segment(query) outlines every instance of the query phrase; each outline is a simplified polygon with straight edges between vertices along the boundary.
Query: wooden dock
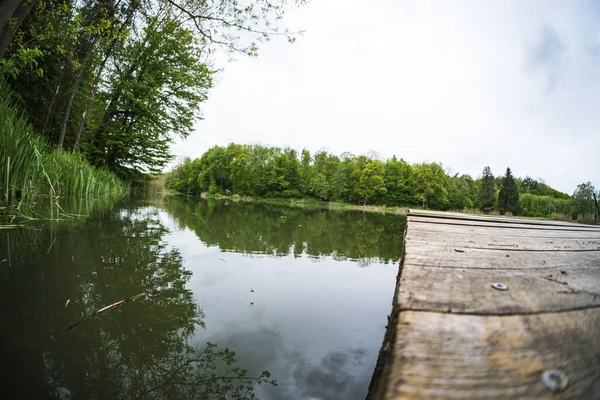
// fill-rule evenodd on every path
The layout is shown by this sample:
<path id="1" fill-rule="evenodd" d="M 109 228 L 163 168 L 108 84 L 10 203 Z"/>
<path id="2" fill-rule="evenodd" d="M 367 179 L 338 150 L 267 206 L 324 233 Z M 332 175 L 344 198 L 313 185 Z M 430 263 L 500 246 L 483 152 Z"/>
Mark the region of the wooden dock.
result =
<path id="1" fill-rule="evenodd" d="M 407 399 L 418 398 L 467 399 L 533 398 L 550 399 L 577 398 L 600 399 L 600 227 L 553 221 L 541 221 L 452 213 L 409 211 L 404 251 L 388 328 L 371 384 L 368 399 Z"/>

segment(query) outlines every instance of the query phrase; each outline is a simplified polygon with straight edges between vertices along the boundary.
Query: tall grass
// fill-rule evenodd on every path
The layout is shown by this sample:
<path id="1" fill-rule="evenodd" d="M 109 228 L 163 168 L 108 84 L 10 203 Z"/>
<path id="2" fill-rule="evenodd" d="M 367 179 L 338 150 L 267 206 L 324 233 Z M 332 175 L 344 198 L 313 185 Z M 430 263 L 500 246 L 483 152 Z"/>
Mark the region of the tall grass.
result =
<path id="1" fill-rule="evenodd" d="M 36 134 L 24 116 L 10 100 L 10 96 L 3 92 L 0 96 L 0 207 L 9 208 L 25 213 L 37 202 L 45 200 L 55 208 L 60 209 L 59 199 L 69 196 L 74 196 L 101 199 L 123 196 L 128 190 L 127 185 L 109 171 L 93 167 L 84 160 L 82 156 L 53 149 L 43 138 Z"/>

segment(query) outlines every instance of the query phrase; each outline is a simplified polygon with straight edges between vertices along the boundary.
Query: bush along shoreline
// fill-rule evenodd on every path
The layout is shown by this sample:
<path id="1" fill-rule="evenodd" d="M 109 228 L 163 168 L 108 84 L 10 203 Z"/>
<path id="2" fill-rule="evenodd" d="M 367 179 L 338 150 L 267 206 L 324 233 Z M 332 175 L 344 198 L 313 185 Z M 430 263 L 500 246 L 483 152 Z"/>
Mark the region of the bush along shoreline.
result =
<path id="1" fill-rule="evenodd" d="M 61 206 L 61 199 L 73 197 L 78 197 L 96 201 L 105 201 L 120 198 L 127 194 L 129 190 L 128 185 L 111 172 L 91 166 L 82 155 L 54 149 L 40 136 L 36 133 L 7 93 L 3 91 L 0 96 L 0 224 L 4 226 L 16 226 L 15 219 L 51 219 L 70 216 Z"/>

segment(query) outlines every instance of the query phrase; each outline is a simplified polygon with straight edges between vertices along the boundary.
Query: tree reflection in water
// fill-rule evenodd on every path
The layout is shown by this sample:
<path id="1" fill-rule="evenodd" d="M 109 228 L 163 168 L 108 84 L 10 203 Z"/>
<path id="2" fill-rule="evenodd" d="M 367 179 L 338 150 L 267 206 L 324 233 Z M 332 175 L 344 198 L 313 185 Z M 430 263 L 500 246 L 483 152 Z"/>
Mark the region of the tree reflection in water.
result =
<path id="1" fill-rule="evenodd" d="M 131 207 L 75 226 L 36 230 L 15 230 L 0 232 L 0 300 L 4 306 L 0 308 L 0 353 L 2 357 L 1 394 L 19 398 L 114 399 L 253 399 L 255 386 L 262 383 L 275 384 L 267 371 L 254 378 L 236 364 L 234 351 L 210 343 L 198 349 L 188 344 L 191 336 L 201 337 L 204 324 L 202 311 L 194 302 L 191 291 L 185 287 L 192 273 L 183 266 L 179 250 L 169 247 L 163 239 L 168 230 L 161 221 L 157 210 L 153 207 L 137 208 Z M 70 331 L 64 331 L 82 316 L 127 297 L 149 291 L 158 291 L 154 295 L 103 313 L 82 323 Z"/>
<path id="2" fill-rule="evenodd" d="M 214 200 L 203 201 L 198 199 L 166 196 L 155 203 L 168 211 L 179 223 L 181 227 L 186 227 L 193 231 L 201 241 L 210 246 L 217 246 L 222 250 L 243 253 L 256 253 L 280 256 L 293 255 L 297 257 L 305 256 L 316 257 L 330 256 L 337 260 L 357 260 L 360 266 L 368 266 L 372 260 L 388 263 L 398 261 L 402 253 L 403 236 L 406 223 L 406 216 L 377 213 L 367 213 L 340 211 L 314 208 L 297 208 L 260 203 L 249 204 Z"/>

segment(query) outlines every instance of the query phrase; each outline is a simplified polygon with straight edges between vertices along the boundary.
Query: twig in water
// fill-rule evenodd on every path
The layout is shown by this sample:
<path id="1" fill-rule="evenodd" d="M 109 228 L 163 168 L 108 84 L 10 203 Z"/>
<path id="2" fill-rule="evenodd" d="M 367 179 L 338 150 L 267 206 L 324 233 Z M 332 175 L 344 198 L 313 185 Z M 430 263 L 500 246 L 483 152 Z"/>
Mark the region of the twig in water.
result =
<path id="1" fill-rule="evenodd" d="M 126 303 L 132 302 L 142 297 L 143 297 L 155 294 L 160 290 L 151 290 L 153 291 L 145 292 L 141 293 L 116 302 L 97 310 L 92 313 L 88 315 L 83 317 L 78 321 L 65 329 L 65 331 L 69 331 L 90 318 L 105 311 L 117 308 Z"/>

